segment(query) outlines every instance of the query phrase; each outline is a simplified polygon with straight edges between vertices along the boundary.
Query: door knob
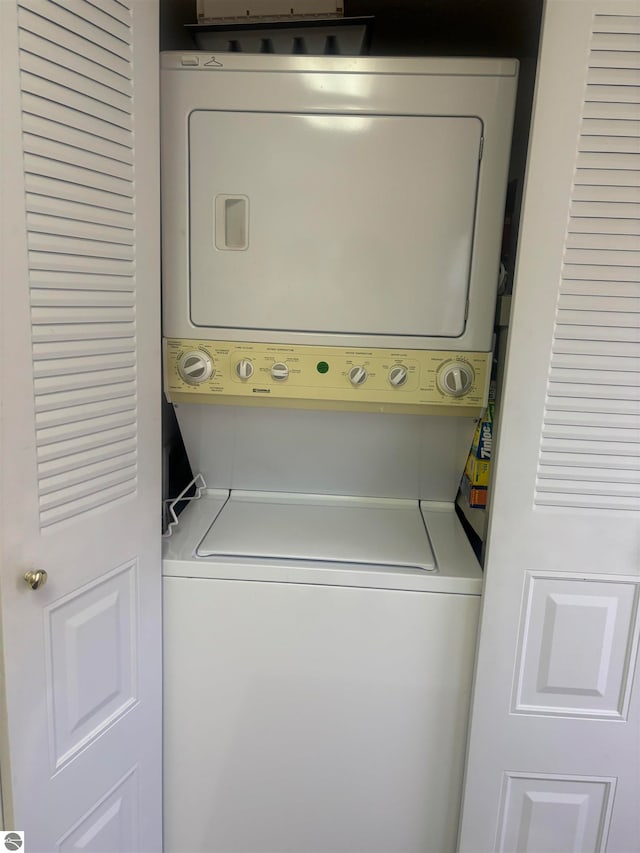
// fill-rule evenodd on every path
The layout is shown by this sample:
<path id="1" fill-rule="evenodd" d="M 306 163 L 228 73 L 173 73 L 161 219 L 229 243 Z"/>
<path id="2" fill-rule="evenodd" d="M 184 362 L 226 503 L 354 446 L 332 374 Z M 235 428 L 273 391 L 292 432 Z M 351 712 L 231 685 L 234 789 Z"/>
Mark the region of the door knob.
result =
<path id="1" fill-rule="evenodd" d="M 36 590 L 42 586 L 44 586 L 47 580 L 47 572 L 44 570 L 30 570 L 24 573 L 24 580 L 31 589 Z"/>

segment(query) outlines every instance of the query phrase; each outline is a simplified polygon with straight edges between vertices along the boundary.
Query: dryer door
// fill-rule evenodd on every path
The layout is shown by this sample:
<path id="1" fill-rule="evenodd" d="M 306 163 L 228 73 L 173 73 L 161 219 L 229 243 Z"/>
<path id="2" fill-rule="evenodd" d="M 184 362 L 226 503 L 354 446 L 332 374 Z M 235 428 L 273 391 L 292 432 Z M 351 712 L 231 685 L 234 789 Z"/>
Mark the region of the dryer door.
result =
<path id="1" fill-rule="evenodd" d="M 458 337 L 464 330 L 472 245 L 482 124 L 477 117 L 256 113 L 201 110 L 190 115 L 190 317 L 195 326 L 233 329 L 391 335 Z"/>

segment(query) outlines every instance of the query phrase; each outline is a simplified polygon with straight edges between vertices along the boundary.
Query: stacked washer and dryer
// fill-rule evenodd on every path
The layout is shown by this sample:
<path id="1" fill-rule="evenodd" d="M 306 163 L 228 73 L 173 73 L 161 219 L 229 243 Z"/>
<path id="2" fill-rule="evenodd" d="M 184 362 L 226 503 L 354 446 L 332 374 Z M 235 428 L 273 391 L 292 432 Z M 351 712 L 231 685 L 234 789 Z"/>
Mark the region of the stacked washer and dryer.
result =
<path id="1" fill-rule="evenodd" d="M 477 418 L 488 400 L 494 310 L 517 71 L 514 60 L 296 57 L 170 52 L 161 56 L 164 361 L 166 395 L 173 404 L 193 472 L 203 477 L 207 488 L 186 509 L 164 549 L 165 763 L 165 850 L 169 853 L 401 853 L 446 853 L 455 850 L 482 574 L 454 511 L 454 500 Z"/>

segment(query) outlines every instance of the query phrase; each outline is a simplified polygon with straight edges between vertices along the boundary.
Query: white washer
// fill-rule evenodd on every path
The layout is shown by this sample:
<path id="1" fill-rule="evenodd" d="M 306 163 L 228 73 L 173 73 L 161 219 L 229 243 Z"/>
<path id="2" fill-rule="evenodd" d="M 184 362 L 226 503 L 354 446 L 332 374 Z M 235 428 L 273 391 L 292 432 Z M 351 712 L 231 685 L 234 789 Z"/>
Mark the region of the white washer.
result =
<path id="1" fill-rule="evenodd" d="M 286 853 L 397 853 L 442 853 L 455 849 L 467 721 L 482 575 L 450 504 L 256 493 L 208 492 L 189 507 L 164 552 L 165 679 L 165 850 L 169 853 Z"/>

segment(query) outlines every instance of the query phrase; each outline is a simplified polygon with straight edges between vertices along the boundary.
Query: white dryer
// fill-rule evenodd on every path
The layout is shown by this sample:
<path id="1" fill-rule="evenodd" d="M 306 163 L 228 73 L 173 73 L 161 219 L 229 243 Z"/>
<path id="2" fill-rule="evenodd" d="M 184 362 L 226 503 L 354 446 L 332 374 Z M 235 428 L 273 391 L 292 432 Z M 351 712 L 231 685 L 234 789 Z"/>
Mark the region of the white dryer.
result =
<path id="1" fill-rule="evenodd" d="M 390 853 L 445 853 L 455 848 L 481 583 L 480 569 L 452 507 L 476 420 L 487 400 L 492 327 L 517 67 L 511 60 L 291 57 L 168 53 L 162 56 L 162 167 L 165 390 L 174 406 L 192 468 L 208 485 L 182 515 L 164 550 L 165 676 L 165 850 L 169 853 Z"/>

